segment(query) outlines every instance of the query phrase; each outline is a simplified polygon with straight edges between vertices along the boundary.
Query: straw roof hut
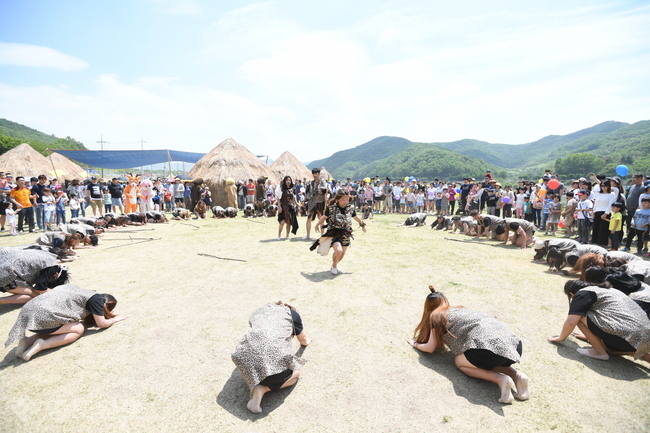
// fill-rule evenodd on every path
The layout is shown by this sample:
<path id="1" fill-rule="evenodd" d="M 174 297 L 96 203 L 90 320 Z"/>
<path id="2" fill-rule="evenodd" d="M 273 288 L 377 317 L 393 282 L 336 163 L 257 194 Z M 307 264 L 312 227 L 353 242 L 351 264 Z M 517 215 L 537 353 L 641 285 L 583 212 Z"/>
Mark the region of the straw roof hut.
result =
<path id="1" fill-rule="evenodd" d="M 35 150 L 28 143 L 23 143 L 0 155 L 0 171 L 9 172 L 15 177 L 20 176 L 28 177 L 37 176 L 43 174 L 47 176 L 52 169 L 52 166 L 46 158 L 42 154 Z"/>
<path id="2" fill-rule="evenodd" d="M 188 173 L 191 178 L 203 178 L 204 182 L 210 189 L 214 203 L 223 207 L 227 206 L 227 197 L 225 189 L 226 179 L 230 178 L 236 181 L 251 179 L 255 180 L 260 177 L 266 177 L 277 183 L 278 179 L 268 166 L 261 161 L 251 152 L 232 138 L 228 138 L 222 142 L 199 160 Z"/>
<path id="3" fill-rule="evenodd" d="M 54 152 L 46 158 L 50 169 L 47 174 L 56 177 L 61 184 L 65 181 L 71 181 L 74 179 L 85 180 L 88 176 L 86 170 L 63 155 Z"/>
<path id="4" fill-rule="evenodd" d="M 327 181 L 328 181 L 334 178 L 333 177 L 325 168 L 326 167 L 321 167 L 321 178 L 326 180 Z"/>
<path id="5" fill-rule="evenodd" d="M 287 151 L 285 151 L 280 157 L 271 164 L 270 168 L 275 174 L 277 178 L 281 180 L 284 176 L 288 175 L 291 176 L 294 181 L 299 179 L 300 180 L 304 179 L 311 180 L 312 176 L 311 170 L 309 169 L 297 159 L 294 155 Z"/>

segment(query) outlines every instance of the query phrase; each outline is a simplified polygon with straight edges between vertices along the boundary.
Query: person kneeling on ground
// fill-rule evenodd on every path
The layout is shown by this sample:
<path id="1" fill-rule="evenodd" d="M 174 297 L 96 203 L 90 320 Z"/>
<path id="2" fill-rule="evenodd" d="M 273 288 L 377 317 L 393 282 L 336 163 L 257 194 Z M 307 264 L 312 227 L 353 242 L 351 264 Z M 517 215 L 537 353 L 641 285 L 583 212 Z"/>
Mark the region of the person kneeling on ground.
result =
<path id="1" fill-rule="evenodd" d="M 245 336 L 238 344 L 231 357 L 250 388 L 251 397 L 247 405 L 248 410 L 254 413 L 262 413 L 261 400 L 267 392 L 289 387 L 295 385 L 301 373 L 300 367 L 306 362 L 293 354 L 292 343 L 292 337 L 296 336 L 301 346 L 308 346 L 311 340 L 304 331 L 301 317 L 293 306 L 280 302 L 268 304 L 253 312 L 249 319 L 250 327 Z"/>
<path id="2" fill-rule="evenodd" d="M 529 399 L 528 377 L 511 366 L 519 361 L 522 353 L 522 341 L 502 323 L 485 314 L 468 310 L 462 307 L 451 307 L 446 297 L 441 292 L 436 292 L 433 286 L 429 286 L 431 293 L 427 296 L 421 321 L 414 332 L 414 337 L 406 340 L 411 346 L 423 352 L 432 353 L 437 349 L 443 349 L 446 344 L 455 356 L 455 363 L 458 369 L 468 376 L 490 381 L 498 385 L 501 392 L 499 403 L 512 403 L 514 399 L 525 400 Z M 513 399 L 512 391 L 516 388 Z"/>
<path id="3" fill-rule="evenodd" d="M 16 356 L 28 361 L 36 354 L 45 349 L 57 347 L 72 343 L 82 336 L 87 326 L 96 326 L 102 328 L 107 328 L 120 321 L 125 320 L 128 316 L 116 316 L 112 312 L 117 303 L 113 296 L 106 294 L 98 294 L 94 291 L 81 288 L 74 285 L 62 285 L 33 299 L 24 306 L 9 334 L 5 347 L 9 346 L 16 341 L 20 340 L 15 352 Z M 24 336 L 28 329 L 36 334 L 29 337 Z"/>

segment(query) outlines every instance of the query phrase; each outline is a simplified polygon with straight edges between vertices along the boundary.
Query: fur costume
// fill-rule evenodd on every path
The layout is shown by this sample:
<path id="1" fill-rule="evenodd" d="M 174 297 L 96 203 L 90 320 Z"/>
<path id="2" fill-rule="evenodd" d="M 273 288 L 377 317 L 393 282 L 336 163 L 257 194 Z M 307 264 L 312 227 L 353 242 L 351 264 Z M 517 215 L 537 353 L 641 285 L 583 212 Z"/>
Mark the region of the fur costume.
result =
<path id="1" fill-rule="evenodd" d="M 233 179 L 227 177 L 226 184 L 224 188 L 227 198 L 227 207 L 231 207 L 236 208 L 237 206 L 237 188 Z"/>
<path id="2" fill-rule="evenodd" d="M 137 199 L 138 197 L 142 198 L 138 184 L 139 184 L 140 178 L 139 176 L 131 177 L 133 176 L 128 176 L 129 182 L 127 186 L 125 187 L 123 192 L 126 198 L 125 201 L 125 214 L 133 213 L 137 211 Z"/>
<path id="3" fill-rule="evenodd" d="M 154 194 L 153 191 L 153 185 L 150 179 L 146 178 L 141 181 L 139 186 L 141 197 L 140 208 L 140 212 L 143 214 L 154 210 L 153 199 Z"/>

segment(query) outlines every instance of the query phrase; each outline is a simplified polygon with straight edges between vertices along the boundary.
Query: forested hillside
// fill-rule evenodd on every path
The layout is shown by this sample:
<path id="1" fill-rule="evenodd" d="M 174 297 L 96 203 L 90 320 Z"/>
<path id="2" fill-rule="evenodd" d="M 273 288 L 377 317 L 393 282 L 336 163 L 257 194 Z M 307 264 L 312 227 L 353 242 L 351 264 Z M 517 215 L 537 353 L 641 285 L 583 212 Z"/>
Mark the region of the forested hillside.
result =
<path id="1" fill-rule="evenodd" d="M 0 119 L 0 154 L 1 154 L 22 143 L 28 143 L 35 149 L 44 154 L 49 153 L 45 150 L 49 148 L 78 150 L 88 150 L 82 143 L 77 141 L 70 137 L 62 138 L 58 138 L 53 135 L 48 135 L 36 130 L 20 124 L 4 119 Z"/>

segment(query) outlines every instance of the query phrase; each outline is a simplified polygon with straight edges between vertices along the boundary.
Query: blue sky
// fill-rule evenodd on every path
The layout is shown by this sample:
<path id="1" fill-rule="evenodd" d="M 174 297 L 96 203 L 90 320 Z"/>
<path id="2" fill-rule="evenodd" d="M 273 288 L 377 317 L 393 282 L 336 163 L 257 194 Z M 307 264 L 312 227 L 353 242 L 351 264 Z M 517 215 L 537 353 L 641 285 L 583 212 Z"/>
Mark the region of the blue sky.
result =
<path id="1" fill-rule="evenodd" d="M 230 136 L 255 153 L 277 158 L 286 149 L 304 161 L 326 157 L 338 150 L 354 147 L 378 136 L 391 135 L 424 142 L 450 141 L 468 138 L 511 144 L 530 142 L 551 134 L 567 134 L 611 119 L 631 123 L 650 118 L 650 6 L 640 1 L 398 1 L 277 1 L 259 2 L 172 0 L 52 1 L 25 0 L 0 2 L 0 116 L 58 136 L 71 136 L 95 150 L 102 133 L 110 149 L 137 149 L 143 136 L 146 149 L 169 148 L 205 153 Z"/>

